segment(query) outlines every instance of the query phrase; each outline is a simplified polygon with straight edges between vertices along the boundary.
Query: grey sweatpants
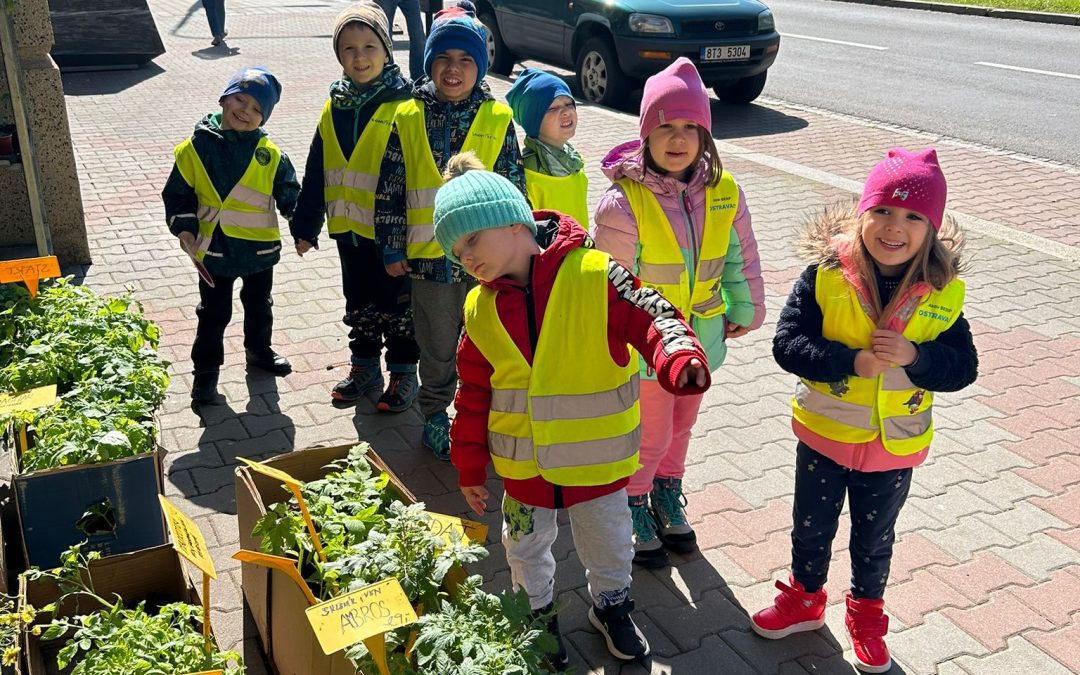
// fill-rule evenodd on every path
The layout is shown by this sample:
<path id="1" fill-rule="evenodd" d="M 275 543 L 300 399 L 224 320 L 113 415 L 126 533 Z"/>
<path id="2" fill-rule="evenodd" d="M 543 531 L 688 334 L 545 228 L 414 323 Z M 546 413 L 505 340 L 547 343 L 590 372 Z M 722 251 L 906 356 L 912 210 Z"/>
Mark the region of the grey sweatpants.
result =
<path id="1" fill-rule="evenodd" d="M 632 525 L 626 490 L 620 489 L 614 493 L 574 505 L 567 509 L 577 554 L 585 570 L 590 594 L 595 605 L 600 608 L 619 604 L 628 597 L 633 556 Z M 514 590 L 524 588 L 528 595 L 532 609 L 541 609 L 553 601 L 556 563 L 551 550 L 558 533 L 556 518 L 557 510 L 525 505 L 504 494 L 502 538 L 511 572 L 511 580 Z"/>
<path id="2" fill-rule="evenodd" d="M 418 395 L 419 405 L 425 418 L 445 411 L 453 401 L 457 386 L 456 352 L 463 325 L 463 308 L 466 295 L 475 283 L 446 283 L 417 279 L 412 280 L 412 304 L 415 338 L 420 348 L 419 371 L 421 385 Z"/>

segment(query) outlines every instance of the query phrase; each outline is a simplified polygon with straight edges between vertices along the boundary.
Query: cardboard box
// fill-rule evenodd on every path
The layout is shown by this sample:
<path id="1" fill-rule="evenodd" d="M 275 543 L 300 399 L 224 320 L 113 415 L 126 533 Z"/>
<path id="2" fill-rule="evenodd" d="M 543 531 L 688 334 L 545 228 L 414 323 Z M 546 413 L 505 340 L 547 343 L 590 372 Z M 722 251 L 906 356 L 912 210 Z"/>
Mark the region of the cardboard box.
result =
<path id="1" fill-rule="evenodd" d="M 282 572 L 246 563 L 242 567 L 242 585 L 243 595 L 256 625 L 261 642 L 271 667 L 277 675 L 354 675 L 357 671 L 341 651 L 328 657 L 324 654 L 303 612 L 309 605 L 301 589 Z M 269 506 L 287 500 L 288 496 L 279 482 L 241 466 L 236 469 L 236 501 L 240 548 L 260 552 L 260 539 L 251 535 L 254 525 L 266 512 Z M 345 458 L 354 444 L 297 451 L 271 458 L 264 463 L 305 482 L 323 478 L 329 472 L 325 467 L 334 461 Z M 391 486 L 405 504 L 415 503 L 416 499 L 374 451 L 370 450 L 366 456 L 375 468 L 388 473 Z"/>
<path id="2" fill-rule="evenodd" d="M 87 551 L 100 551 L 105 556 L 137 551 L 167 543 L 167 529 L 158 501 L 163 485 L 163 449 L 105 463 L 67 466 L 21 474 L 17 449 L 12 445 L 11 458 L 14 474 L 12 478 L 26 565 L 50 568 L 57 565 L 62 552 L 73 545 L 88 540 Z M 83 517 L 93 511 L 102 515 Z"/>
<path id="3" fill-rule="evenodd" d="M 107 598 L 114 594 L 123 598 L 126 606 L 133 606 L 144 600 L 157 604 L 182 601 L 201 606 L 200 596 L 184 571 L 180 558 L 171 545 L 163 545 L 136 552 L 106 557 L 90 563 L 89 569 L 96 593 Z M 22 637 L 24 661 L 17 669 L 18 675 L 61 675 L 56 663 L 56 654 L 63 646 L 66 640 L 60 639 L 44 642 L 27 630 Z M 40 608 L 58 599 L 61 594 L 55 584 L 50 581 L 30 582 L 24 576 L 20 580 L 19 605 Z M 68 601 L 58 608 L 60 615 L 69 617 L 79 613 L 73 601 Z M 83 613 L 95 604 L 83 598 Z"/>

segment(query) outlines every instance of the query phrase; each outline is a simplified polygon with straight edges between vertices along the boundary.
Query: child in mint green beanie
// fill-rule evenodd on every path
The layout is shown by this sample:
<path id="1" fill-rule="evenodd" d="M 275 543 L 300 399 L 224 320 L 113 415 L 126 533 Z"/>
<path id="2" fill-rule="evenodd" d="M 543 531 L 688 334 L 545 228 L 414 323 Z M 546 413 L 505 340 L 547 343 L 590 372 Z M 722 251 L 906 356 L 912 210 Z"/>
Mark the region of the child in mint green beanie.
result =
<path id="1" fill-rule="evenodd" d="M 555 210 L 570 215 L 584 228 L 588 229 L 587 181 L 583 159 L 569 141 L 575 136 L 578 119 L 575 101 L 567 84 L 561 78 L 542 70 L 527 68 L 518 77 L 505 97 L 514 114 L 514 121 L 522 127 L 526 134 L 522 156 L 529 200 L 535 208 Z"/>
<path id="2" fill-rule="evenodd" d="M 631 617 L 632 520 L 624 486 L 638 467 L 639 425 L 637 350 L 652 364 L 662 385 L 674 394 L 698 394 L 708 387 L 709 373 L 701 346 L 673 306 L 604 253 L 594 249 L 586 231 L 569 216 L 553 211 L 531 210 L 524 196 L 505 178 L 489 171 L 469 152 L 449 160 L 447 182 L 436 193 L 434 211 L 435 238 L 447 256 L 481 282 L 466 295 L 463 332 L 456 355 L 460 385 L 455 398 L 456 415 L 450 431 L 451 460 L 459 474 L 459 487 L 472 510 L 482 516 L 489 496 L 485 485 L 489 461 L 504 483 L 502 539 L 515 589 L 526 589 L 532 610 L 551 617 L 547 629 L 557 640 L 557 649 L 547 656 L 553 670 L 564 671 L 568 662 L 554 609 L 556 564 L 550 550 L 557 533 L 557 509 L 566 508 L 592 600 L 588 616 L 614 656 L 627 661 L 647 656 L 650 647 Z"/>

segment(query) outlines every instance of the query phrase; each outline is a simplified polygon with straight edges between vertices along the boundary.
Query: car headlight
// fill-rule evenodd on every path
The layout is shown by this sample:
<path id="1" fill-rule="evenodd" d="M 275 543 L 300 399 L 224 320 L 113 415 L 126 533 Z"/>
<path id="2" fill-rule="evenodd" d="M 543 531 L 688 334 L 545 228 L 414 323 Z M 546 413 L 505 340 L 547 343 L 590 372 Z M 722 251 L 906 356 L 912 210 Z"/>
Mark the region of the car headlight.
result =
<path id="1" fill-rule="evenodd" d="M 758 33 L 774 32 L 775 28 L 775 23 L 773 15 L 770 10 L 765 10 L 758 15 Z"/>
<path id="2" fill-rule="evenodd" d="M 670 34 L 674 33 L 672 22 L 666 17 L 656 15 L 637 13 L 632 13 L 629 17 L 628 25 L 632 31 L 646 33 Z"/>

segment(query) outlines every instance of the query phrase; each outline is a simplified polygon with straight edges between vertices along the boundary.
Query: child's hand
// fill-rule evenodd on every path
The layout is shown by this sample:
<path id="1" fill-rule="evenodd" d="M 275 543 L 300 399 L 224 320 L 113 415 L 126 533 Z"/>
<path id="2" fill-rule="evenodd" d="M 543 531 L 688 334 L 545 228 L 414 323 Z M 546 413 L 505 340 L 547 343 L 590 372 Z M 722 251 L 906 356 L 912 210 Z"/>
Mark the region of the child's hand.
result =
<path id="1" fill-rule="evenodd" d="M 862 349 L 856 355 L 854 364 L 856 375 L 865 378 L 875 378 L 890 367 L 890 363 L 888 361 L 878 358 L 872 350 Z"/>
<path id="2" fill-rule="evenodd" d="M 195 235 L 190 232 L 184 231 L 179 234 L 178 237 L 182 250 L 189 255 L 193 255 L 196 249 L 197 244 Z"/>
<path id="3" fill-rule="evenodd" d="M 877 329 L 872 334 L 873 352 L 877 358 L 902 367 L 910 366 L 917 359 L 918 353 L 916 346 L 900 333 L 884 329 Z"/>
<path id="4" fill-rule="evenodd" d="M 472 487 L 461 487 L 460 489 L 469 505 L 476 514 L 480 516 L 484 514 L 486 506 L 486 501 L 489 495 L 485 487 L 481 486 L 476 486 Z"/>
<path id="5" fill-rule="evenodd" d="M 749 333 L 750 329 L 747 327 L 742 326 L 729 322 L 725 322 L 725 339 L 732 339 L 740 337 Z"/>
<path id="6" fill-rule="evenodd" d="M 297 253 L 301 258 L 306 253 L 312 249 L 318 250 L 318 246 L 314 245 L 310 242 L 305 240 L 297 240 L 295 247 Z"/>
<path id="7" fill-rule="evenodd" d="M 408 264 L 405 260 L 397 262 L 385 266 L 387 274 L 394 277 L 402 276 L 412 271 Z"/>
<path id="8" fill-rule="evenodd" d="M 693 382 L 699 388 L 705 386 L 707 379 L 706 371 L 701 361 L 696 358 L 692 358 L 689 363 L 680 373 L 677 379 L 676 386 L 680 389 L 685 388 L 689 382 Z"/>

